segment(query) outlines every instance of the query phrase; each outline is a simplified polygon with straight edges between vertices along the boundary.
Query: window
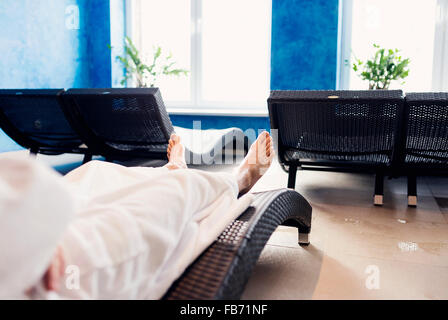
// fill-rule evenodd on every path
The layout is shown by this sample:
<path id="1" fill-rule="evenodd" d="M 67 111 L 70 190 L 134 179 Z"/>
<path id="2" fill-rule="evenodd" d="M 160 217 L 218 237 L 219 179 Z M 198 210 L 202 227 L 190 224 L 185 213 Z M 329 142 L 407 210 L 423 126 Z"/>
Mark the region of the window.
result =
<path id="1" fill-rule="evenodd" d="M 191 70 L 190 16 L 191 7 L 189 1 L 167 0 L 143 0 L 141 4 L 140 32 L 141 38 L 139 46 L 145 58 L 149 60 L 153 52 L 154 46 L 159 46 L 164 50 L 173 55 L 174 60 L 180 68 Z M 163 95 L 171 101 L 181 101 L 185 102 L 191 100 L 191 86 L 189 77 L 167 77 L 159 80 L 159 87 L 168 89 L 162 91 Z"/>
<path id="2" fill-rule="evenodd" d="M 446 58 L 448 55 L 448 0 L 437 0 L 436 27 L 435 35 L 434 58 L 433 81 L 433 91 L 448 91 L 448 61 Z"/>
<path id="3" fill-rule="evenodd" d="M 169 107 L 183 107 L 208 109 L 231 108 L 265 109 L 266 100 L 269 95 L 270 79 L 270 56 L 271 0 L 228 0 L 224 1 L 212 0 L 130 0 L 130 13 L 126 16 L 132 20 L 131 36 L 146 57 L 151 56 L 154 46 L 161 46 L 167 53 L 171 53 L 178 66 L 190 71 L 189 76 L 173 77 L 160 79 L 159 83 L 164 99 Z"/>
<path id="4" fill-rule="evenodd" d="M 367 83 L 360 79 L 350 66 L 343 65 L 345 59 L 356 57 L 364 61 L 372 56 L 375 50 L 373 46 L 374 43 L 386 48 L 400 49 L 403 57 L 408 57 L 411 61 L 409 66 L 410 72 L 403 85 L 398 81 L 391 83 L 391 89 L 398 88 L 408 91 L 431 91 L 435 85 L 433 81 L 433 70 L 439 68 L 436 60 L 435 45 L 438 0 L 344 0 L 342 5 L 347 7 L 343 9 L 342 44 L 341 75 L 340 84 L 342 89 L 367 89 Z"/>

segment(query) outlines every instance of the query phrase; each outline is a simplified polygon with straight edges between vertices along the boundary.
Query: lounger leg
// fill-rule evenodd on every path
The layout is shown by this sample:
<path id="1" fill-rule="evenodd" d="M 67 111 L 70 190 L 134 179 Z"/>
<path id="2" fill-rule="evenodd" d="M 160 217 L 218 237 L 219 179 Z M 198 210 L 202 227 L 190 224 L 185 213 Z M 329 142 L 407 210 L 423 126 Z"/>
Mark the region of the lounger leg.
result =
<path id="1" fill-rule="evenodd" d="M 417 179 L 416 175 L 408 175 L 407 179 L 408 187 L 408 206 L 412 207 L 416 207 L 417 205 Z"/>
<path id="2" fill-rule="evenodd" d="M 309 235 L 309 233 L 300 233 L 299 231 L 299 245 L 304 246 L 306 246 L 310 244 Z"/>
<path id="3" fill-rule="evenodd" d="M 245 136 L 244 139 L 244 156 L 247 156 L 249 149 L 250 145 L 249 147 L 249 140 L 247 136 Z"/>
<path id="4" fill-rule="evenodd" d="M 298 166 L 293 164 L 289 166 L 288 184 L 288 188 L 293 189 L 295 189 L 296 181 L 297 167 Z"/>
<path id="5" fill-rule="evenodd" d="M 306 246 L 310 244 L 310 235 L 311 229 L 310 227 L 300 226 L 298 228 L 298 244 L 302 246 Z"/>
<path id="6" fill-rule="evenodd" d="M 384 174 L 380 173 L 377 173 L 375 177 L 375 186 L 374 201 L 374 205 L 377 206 L 381 206 L 383 205 L 384 187 Z"/>
<path id="7" fill-rule="evenodd" d="M 237 151 L 239 146 L 236 138 L 234 136 L 233 143 L 232 160 L 232 164 L 237 164 L 238 162 L 238 156 Z M 246 157 L 246 153 L 244 153 L 245 155 Z"/>
<path id="8" fill-rule="evenodd" d="M 89 153 L 85 154 L 83 161 L 83 164 L 85 164 L 91 161 L 92 159 L 92 154 L 87 154 Z"/>
<path id="9" fill-rule="evenodd" d="M 297 228 L 298 232 L 298 241 L 299 245 L 309 245 L 310 241 L 309 237 L 311 230 L 311 210 L 308 217 L 308 219 L 299 221 L 300 220 L 291 219 L 287 220 L 282 223 L 283 226 L 287 226 Z"/>
<path id="10" fill-rule="evenodd" d="M 37 156 L 37 155 L 39 151 L 39 149 L 37 148 L 31 148 L 30 151 L 30 156 Z"/>

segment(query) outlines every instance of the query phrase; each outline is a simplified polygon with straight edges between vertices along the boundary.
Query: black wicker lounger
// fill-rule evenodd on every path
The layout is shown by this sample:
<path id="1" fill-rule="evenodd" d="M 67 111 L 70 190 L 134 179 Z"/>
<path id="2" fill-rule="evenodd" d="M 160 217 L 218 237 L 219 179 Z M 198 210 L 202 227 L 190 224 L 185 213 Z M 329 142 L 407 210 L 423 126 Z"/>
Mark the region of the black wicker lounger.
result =
<path id="1" fill-rule="evenodd" d="M 126 88 L 122 89 L 71 89 L 62 95 L 63 107 L 70 123 L 93 152 L 105 156 L 107 160 L 125 160 L 138 158 L 155 159 L 166 159 L 166 151 L 169 138 L 172 133 L 176 131 L 172 124 L 163 102 L 161 94 L 158 88 Z M 186 144 L 187 164 L 204 164 L 203 158 L 211 161 L 224 148 L 237 146 L 241 149 L 247 149 L 249 143 L 241 129 L 231 128 L 230 129 L 216 132 L 213 144 L 207 143 L 205 150 L 201 149 L 199 154 L 193 147 L 188 145 L 191 137 L 182 137 L 184 144 Z M 179 130 L 184 134 L 188 129 Z M 198 143 L 197 139 L 193 142 Z"/>
<path id="2" fill-rule="evenodd" d="M 312 209 L 308 202 L 296 191 L 282 189 L 273 191 L 255 194 L 255 199 L 252 205 L 222 233 L 220 237 L 197 259 L 170 288 L 163 299 L 174 300 L 188 300 L 239 299 L 244 291 L 245 286 L 264 247 L 271 235 L 281 223 L 297 227 L 299 232 L 299 244 L 308 245 L 311 226 Z"/>
<path id="3" fill-rule="evenodd" d="M 296 172 L 298 168 L 313 170 L 370 171 L 376 174 L 374 203 L 380 206 L 383 202 L 383 190 L 384 176 L 395 162 L 398 155 L 394 149 L 401 139 L 402 131 L 400 126 L 404 101 L 402 91 L 384 90 L 369 91 L 273 91 L 268 101 L 272 133 L 276 136 L 279 160 L 283 166 L 289 168 L 288 188 L 295 188 Z"/>
<path id="4" fill-rule="evenodd" d="M 405 100 L 405 108 L 406 138 L 402 154 L 401 165 L 398 169 L 408 176 L 408 205 L 413 206 L 417 206 L 417 175 L 436 173 L 446 173 L 448 169 L 448 93 L 407 93 Z"/>
<path id="5" fill-rule="evenodd" d="M 72 153 L 87 154 L 87 148 L 82 146 L 83 144 L 79 136 L 71 127 L 67 121 L 63 112 L 60 107 L 59 98 L 64 91 L 63 89 L 21 90 L 0 90 L 0 127 L 15 141 L 23 147 L 30 150 L 32 154 L 41 153 L 51 155 L 66 153 Z"/>

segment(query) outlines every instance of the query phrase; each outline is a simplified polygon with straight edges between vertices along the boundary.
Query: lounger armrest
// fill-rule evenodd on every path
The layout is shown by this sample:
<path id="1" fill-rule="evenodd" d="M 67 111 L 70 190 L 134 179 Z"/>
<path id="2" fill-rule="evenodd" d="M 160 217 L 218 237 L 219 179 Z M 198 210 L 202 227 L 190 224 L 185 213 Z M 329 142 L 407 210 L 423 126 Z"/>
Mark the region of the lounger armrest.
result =
<path id="1" fill-rule="evenodd" d="M 308 202 L 296 191 L 284 189 L 266 192 L 256 193 L 253 204 L 221 234 L 219 238 L 194 262 L 190 265 L 179 279 L 170 288 L 163 299 L 174 300 L 239 299 L 243 292 L 246 284 L 259 257 L 265 245 L 276 228 L 283 223 L 296 226 L 301 234 L 308 235 L 311 229 L 311 223 L 312 209 Z"/>

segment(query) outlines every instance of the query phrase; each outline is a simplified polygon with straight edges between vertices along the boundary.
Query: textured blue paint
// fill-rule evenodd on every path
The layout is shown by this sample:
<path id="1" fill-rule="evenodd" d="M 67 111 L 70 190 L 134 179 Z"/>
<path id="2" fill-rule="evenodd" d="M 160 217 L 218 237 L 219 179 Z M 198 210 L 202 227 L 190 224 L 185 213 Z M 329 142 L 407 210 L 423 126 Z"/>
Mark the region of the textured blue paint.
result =
<path id="1" fill-rule="evenodd" d="M 107 46 L 111 42 L 110 31 L 110 11 L 109 0 L 19 0 L 9 1 L 1 0 L 0 5 L 0 47 L 1 56 L 0 63 L 0 88 L 38 88 L 107 87 L 111 86 L 111 53 Z M 80 28 L 74 30 L 66 28 L 66 8 L 70 5 L 78 5 L 80 13 Z"/>
<path id="2" fill-rule="evenodd" d="M 0 66 L 0 88 L 46 88 L 66 86 L 75 86 L 84 82 L 83 75 L 78 72 L 82 60 L 78 50 L 82 45 L 77 31 L 65 29 L 65 11 L 67 6 L 77 2 L 66 0 L 57 1 L 45 0 L 38 1 L 32 0 L 16 0 L 14 1 L 0 1 L 0 49 L 1 53 Z"/>
<path id="3" fill-rule="evenodd" d="M 286 90 L 301 89 L 336 89 L 337 58 L 338 22 L 338 0 L 273 0 L 272 11 L 272 36 L 271 69 L 271 90 L 282 89 Z"/>
<path id="4" fill-rule="evenodd" d="M 0 63 L 0 88 L 53 88 L 112 87 L 112 71 L 111 52 L 108 47 L 111 42 L 111 26 L 115 26 L 116 36 L 122 37 L 124 33 L 124 9 L 123 0 L 16 0 L 12 1 L 0 0 L 0 50 L 1 54 Z M 71 29 L 66 27 L 66 21 L 69 17 L 65 11 L 69 5 L 78 5 L 80 16 L 79 29 Z M 0 152 L 16 150 L 18 146 L 8 138 L 1 131 L 0 136 Z M 116 19 L 111 25 L 111 13 L 119 16 L 121 11 L 121 21 Z"/>
<path id="5" fill-rule="evenodd" d="M 111 87 L 112 81 L 111 76 L 112 72 L 111 65 L 111 50 L 107 47 L 111 44 L 110 0 L 77 0 L 84 9 L 85 25 L 81 26 L 81 33 L 87 44 L 86 48 L 87 50 L 85 54 L 86 60 L 86 64 L 88 68 L 89 80 L 87 87 L 94 88 L 107 88 Z"/>

